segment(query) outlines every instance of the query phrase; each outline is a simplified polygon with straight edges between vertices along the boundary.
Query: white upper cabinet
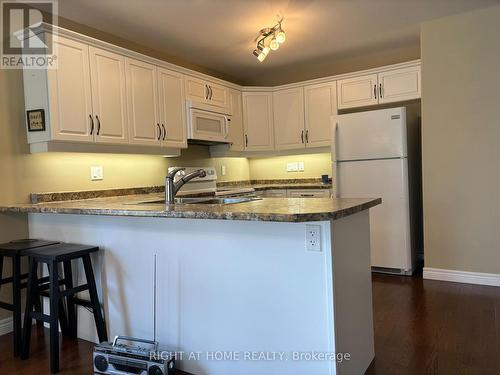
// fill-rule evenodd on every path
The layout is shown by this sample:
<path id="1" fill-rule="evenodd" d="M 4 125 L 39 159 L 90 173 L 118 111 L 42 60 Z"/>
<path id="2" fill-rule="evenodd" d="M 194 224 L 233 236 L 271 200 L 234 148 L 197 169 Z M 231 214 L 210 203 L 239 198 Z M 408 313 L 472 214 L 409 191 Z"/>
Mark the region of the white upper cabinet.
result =
<path id="1" fill-rule="evenodd" d="M 49 96 L 50 118 L 51 138 L 57 140 L 84 142 L 93 142 L 93 136 L 92 117 L 91 84 L 89 66 L 89 49 L 88 45 L 62 37 L 57 39 L 58 57 L 58 68 L 47 70 L 47 81 Z M 31 87 L 30 82 L 25 83 L 26 96 L 39 88 Z M 39 84 L 38 79 L 33 79 L 33 85 Z M 35 72 L 34 74 L 41 74 L 43 72 Z M 32 100 L 28 98 L 27 103 Z M 33 75 L 32 78 L 37 78 Z"/>
<path id="2" fill-rule="evenodd" d="M 182 75 L 162 68 L 158 68 L 159 107 L 159 118 L 161 130 L 161 144 L 170 147 L 182 148 L 187 147 L 186 120 L 186 115 L 184 103 L 184 92 L 183 79 Z"/>
<path id="3" fill-rule="evenodd" d="M 90 62 L 94 126 L 93 133 L 97 142 L 110 143 L 116 144 L 121 143 L 128 143 L 128 135 L 126 101 L 125 66 L 125 58 L 120 55 L 94 47 L 90 47 Z"/>
<path id="4" fill-rule="evenodd" d="M 355 107 L 366 106 L 378 104 L 378 81 L 377 74 L 370 74 L 352 78 L 340 80 L 337 82 L 338 94 L 338 108 L 341 109 Z"/>
<path id="5" fill-rule="evenodd" d="M 417 99 L 421 97 L 421 69 L 419 64 L 411 67 L 399 68 L 378 73 L 340 80 L 337 82 L 338 94 L 338 109 L 359 107 Z"/>
<path id="6" fill-rule="evenodd" d="M 379 103 L 387 103 L 408 100 L 417 99 L 421 97 L 421 73 L 420 66 L 416 66 L 412 67 L 387 71 L 378 74 L 379 88 Z"/>
<path id="7" fill-rule="evenodd" d="M 272 93 L 268 92 L 246 92 L 242 94 L 243 102 L 243 114 L 245 151 L 274 151 L 273 113 L 272 102 Z"/>
<path id="8" fill-rule="evenodd" d="M 243 118 L 242 99 L 242 95 L 241 91 L 234 89 L 229 89 L 230 98 L 231 120 L 229 123 L 229 132 L 228 139 L 230 142 L 230 151 L 244 151 L 244 139 Z"/>
<path id="9" fill-rule="evenodd" d="M 275 132 L 276 150 L 281 150 L 303 148 L 305 144 L 304 107 L 304 92 L 302 87 L 297 88 L 275 91 L 273 95 L 274 126 Z"/>
<path id="10" fill-rule="evenodd" d="M 126 58 L 126 67 L 128 90 L 128 111 L 129 133 L 130 143 L 142 145 L 155 145 L 160 146 L 163 133 L 160 124 L 157 105 L 158 101 L 157 84 L 157 71 L 155 66 L 151 64 L 137 60 Z"/>
<path id="11" fill-rule="evenodd" d="M 331 142 L 331 116 L 337 114 L 337 105 L 336 82 L 331 82 L 327 83 L 319 84 L 305 86 L 304 90 L 305 100 L 305 137 L 306 147 L 321 147 L 330 146 Z"/>
<path id="12" fill-rule="evenodd" d="M 221 85 L 215 84 L 212 82 L 189 76 L 185 76 L 185 81 L 186 99 L 191 101 L 213 105 L 218 107 L 227 108 L 229 107 L 229 90 L 225 87 Z"/>

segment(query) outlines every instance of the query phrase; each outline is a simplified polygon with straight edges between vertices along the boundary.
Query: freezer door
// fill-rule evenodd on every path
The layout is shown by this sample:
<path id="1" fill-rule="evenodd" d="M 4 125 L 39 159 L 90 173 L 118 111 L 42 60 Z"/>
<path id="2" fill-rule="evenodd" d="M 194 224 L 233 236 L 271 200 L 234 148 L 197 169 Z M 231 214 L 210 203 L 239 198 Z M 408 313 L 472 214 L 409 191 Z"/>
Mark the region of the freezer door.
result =
<path id="1" fill-rule="evenodd" d="M 333 131 L 332 154 L 333 159 L 338 161 L 359 160 L 407 157 L 406 125 L 406 108 L 402 107 L 374 111 L 370 111 L 336 116 L 332 120 Z"/>
<path id="2" fill-rule="evenodd" d="M 337 195 L 342 198 L 382 198 L 382 204 L 370 209 L 371 260 L 372 266 L 410 270 L 412 266 L 410 231 L 407 159 L 398 159 L 376 160 L 337 163 Z"/>

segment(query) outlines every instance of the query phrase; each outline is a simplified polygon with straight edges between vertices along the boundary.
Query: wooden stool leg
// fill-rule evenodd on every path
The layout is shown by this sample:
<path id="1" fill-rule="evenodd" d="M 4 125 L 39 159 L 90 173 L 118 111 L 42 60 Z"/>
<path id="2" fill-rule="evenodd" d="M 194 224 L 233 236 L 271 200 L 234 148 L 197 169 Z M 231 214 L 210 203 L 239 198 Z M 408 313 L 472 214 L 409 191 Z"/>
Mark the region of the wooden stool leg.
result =
<path id="1" fill-rule="evenodd" d="M 30 258 L 29 261 L 29 272 L 27 286 L 27 298 L 25 311 L 23 332 L 22 343 L 21 358 L 25 359 L 29 358 L 31 336 L 32 320 L 31 312 L 33 311 L 33 307 L 35 298 L 39 298 L 39 295 L 35 295 L 37 288 L 38 279 L 37 274 L 37 269 L 38 263 L 34 259 Z"/>
<path id="2" fill-rule="evenodd" d="M 20 352 L 21 346 L 21 338 L 22 334 L 21 327 L 21 287 L 20 283 L 21 283 L 20 277 L 21 273 L 20 261 L 20 257 L 14 256 L 12 259 L 12 274 L 13 280 L 12 284 L 13 300 L 13 329 L 14 351 L 14 356 L 18 357 Z"/>
<path id="3" fill-rule="evenodd" d="M 83 262 L 87 283 L 89 287 L 90 302 L 92 303 L 94 317 L 98 335 L 100 343 L 108 340 L 105 322 L 103 316 L 98 298 L 97 290 L 90 256 L 91 255 L 87 254 L 83 256 Z"/>
<path id="4" fill-rule="evenodd" d="M 58 325 L 59 321 L 59 301 L 60 297 L 59 288 L 59 280 L 58 263 L 54 261 L 49 263 L 50 297 L 50 367 L 51 373 L 57 373 L 59 370 L 59 329 Z"/>
<path id="5" fill-rule="evenodd" d="M 66 297 L 67 299 L 68 324 L 69 329 L 68 331 L 69 337 L 77 338 L 77 313 L 75 301 L 73 295 L 70 295 Z M 73 278 L 71 262 L 70 260 L 63 262 L 65 286 L 66 290 L 73 288 Z"/>

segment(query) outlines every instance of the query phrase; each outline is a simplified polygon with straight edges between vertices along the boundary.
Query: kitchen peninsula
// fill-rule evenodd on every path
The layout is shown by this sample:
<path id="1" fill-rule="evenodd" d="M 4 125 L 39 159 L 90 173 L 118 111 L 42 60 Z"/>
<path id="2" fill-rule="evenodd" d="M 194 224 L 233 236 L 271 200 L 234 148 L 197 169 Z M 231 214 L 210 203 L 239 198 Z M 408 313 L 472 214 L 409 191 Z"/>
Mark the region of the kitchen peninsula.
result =
<path id="1" fill-rule="evenodd" d="M 94 261 L 110 335 L 127 335 L 156 340 L 167 349 L 185 353 L 179 368 L 194 374 L 258 374 L 262 375 L 297 374 L 362 374 L 374 357 L 368 209 L 381 203 L 381 199 L 265 198 L 237 204 L 183 204 L 167 206 L 150 202 L 161 199 L 161 193 L 155 193 L 5 206 L 0 208 L 1 214 L 28 213 L 30 237 L 97 245 L 105 251 Z M 81 308 L 78 321 L 78 336 L 84 339 L 97 341 L 90 314 Z M 281 353 L 273 360 L 254 360 L 242 353 Z M 234 360 L 217 360 L 216 352 L 231 352 Z M 194 361 L 187 358 L 189 352 L 202 352 Z M 313 353 L 325 353 L 316 358 Z"/>

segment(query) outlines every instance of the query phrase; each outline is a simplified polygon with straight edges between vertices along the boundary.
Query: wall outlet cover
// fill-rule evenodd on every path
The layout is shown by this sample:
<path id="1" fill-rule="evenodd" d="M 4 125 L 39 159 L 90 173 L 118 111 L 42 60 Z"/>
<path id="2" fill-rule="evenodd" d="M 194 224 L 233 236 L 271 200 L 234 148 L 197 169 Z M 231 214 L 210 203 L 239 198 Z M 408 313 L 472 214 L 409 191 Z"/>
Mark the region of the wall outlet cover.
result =
<path id="1" fill-rule="evenodd" d="M 321 242 L 321 227 L 318 225 L 306 225 L 306 232 L 305 239 L 306 241 L 305 246 L 307 251 L 310 251 L 321 252 L 322 245 Z"/>
<path id="2" fill-rule="evenodd" d="M 103 180 L 103 167 L 101 166 L 91 166 L 91 179 L 92 181 L 96 181 Z"/>
<path id="3" fill-rule="evenodd" d="M 222 176 L 226 175 L 226 165 L 222 165 L 221 168 L 221 174 Z"/>
<path id="4" fill-rule="evenodd" d="M 298 162 L 298 171 L 304 171 L 304 162 L 302 161 L 300 162 Z"/>
<path id="5" fill-rule="evenodd" d="M 294 163 L 287 163 L 287 172 L 294 172 L 298 171 L 298 163 L 296 162 L 292 162 Z"/>

